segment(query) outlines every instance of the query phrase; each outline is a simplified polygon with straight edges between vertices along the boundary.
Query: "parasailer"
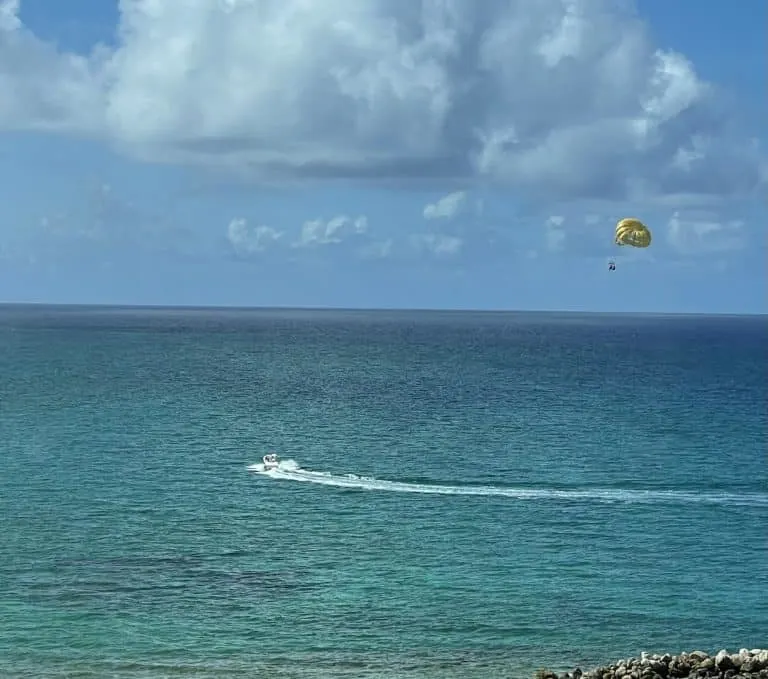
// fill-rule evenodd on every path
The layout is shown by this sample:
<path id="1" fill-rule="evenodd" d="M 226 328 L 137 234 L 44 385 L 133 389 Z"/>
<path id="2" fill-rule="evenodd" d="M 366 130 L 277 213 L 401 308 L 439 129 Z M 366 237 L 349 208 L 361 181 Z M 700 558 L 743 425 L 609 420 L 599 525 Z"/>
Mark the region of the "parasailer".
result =
<path id="1" fill-rule="evenodd" d="M 625 218 L 618 221 L 615 228 L 615 244 L 618 246 L 628 246 L 642 248 L 650 247 L 652 237 L 651 232 L 643 222 L 635 218 Z M 609 270 L 616 270 L 615 261 L 609 262 Z"/>

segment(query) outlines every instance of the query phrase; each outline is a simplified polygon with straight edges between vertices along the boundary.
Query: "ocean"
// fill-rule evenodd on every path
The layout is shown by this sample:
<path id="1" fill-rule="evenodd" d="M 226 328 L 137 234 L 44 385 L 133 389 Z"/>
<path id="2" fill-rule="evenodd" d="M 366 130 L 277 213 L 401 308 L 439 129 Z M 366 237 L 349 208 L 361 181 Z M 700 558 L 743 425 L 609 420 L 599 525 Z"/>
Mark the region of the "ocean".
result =
<path id="1" fill-rule="evenodd" d="M 585 669 L 642 652 L 768 648 L 768 318 L 755 317 L 486 312 L 196 309 L 19 306 L 0 306 L 0 678 L 322 678 L 484 679 L 529 677 L 538 668 Z M 267 451 L 277 451 L 282 465 L 269 473 L 256 466 Z"/>

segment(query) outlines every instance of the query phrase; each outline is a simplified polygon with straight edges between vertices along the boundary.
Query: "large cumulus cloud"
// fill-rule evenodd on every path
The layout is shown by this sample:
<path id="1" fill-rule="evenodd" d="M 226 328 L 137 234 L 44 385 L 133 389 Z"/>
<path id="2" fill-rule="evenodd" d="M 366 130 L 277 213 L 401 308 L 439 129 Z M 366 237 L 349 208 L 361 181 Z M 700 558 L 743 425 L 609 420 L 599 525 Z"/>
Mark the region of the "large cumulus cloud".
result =
<path id="1" fill-rule="evenodd" d="M 738 194 L 754 191 L 760 177 L 760 152 L 749 140 L 738 140 L 716 105 L 716 92 L 699 78 L 684 55 L 656 49 L 629 0 L 120 0 L 119 38 L 113 48 L 100 47 L 88 56 L 61 53 L 31 35 L 19 21 L 17 0 L 3 0 L 0 12 L 0 126 L 97 134 L 126 151 L 154 160 L 210 163 L 236 167 L 264 177 L 439 178 L 493 181 L 524 191 L 565 199 L 584 197 L 620 198 L 670 194 Z"/>

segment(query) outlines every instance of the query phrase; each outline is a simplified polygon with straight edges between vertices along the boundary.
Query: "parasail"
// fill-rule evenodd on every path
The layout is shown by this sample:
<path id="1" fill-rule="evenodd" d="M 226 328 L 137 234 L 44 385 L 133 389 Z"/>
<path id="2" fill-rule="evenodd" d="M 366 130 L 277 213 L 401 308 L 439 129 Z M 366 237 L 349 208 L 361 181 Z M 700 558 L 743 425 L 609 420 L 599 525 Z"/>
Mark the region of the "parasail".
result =
<path id="1" fill-rule="evenodd" d="M 648 247 L 651 243 L 652 238 L 651 233 L 647 226 L 642 222 L 635 218 L 624 218 L 617 223 L 615 229 L 615 244 L 621 246 L 630 246 L 642 248 Z"/>

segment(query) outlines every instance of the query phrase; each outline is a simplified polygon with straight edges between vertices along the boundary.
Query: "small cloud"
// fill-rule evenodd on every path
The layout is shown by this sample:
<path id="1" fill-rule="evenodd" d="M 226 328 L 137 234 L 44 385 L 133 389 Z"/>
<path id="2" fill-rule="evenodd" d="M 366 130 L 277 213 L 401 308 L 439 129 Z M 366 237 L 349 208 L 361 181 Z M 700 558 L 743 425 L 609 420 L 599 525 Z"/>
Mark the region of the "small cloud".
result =
<path id="1" fill-rule="evenodd" d="M 248 226 L 247 221 L 243 218 L 236 218 L 230 221 L 227 231 L 227 237 L 229 242 L 237 253 L 247 255 L 262 252 L 282 237 L 283 233 L 271 227 L 262 225 L 254 227 Z"/>
<path id="2" fill-rule="evenodd" d="M 696 163 L 700 163 L 706 159 L 708 148 L 707 140 L 702 135 L 693 135 L 688 145 L 679 147 L 672 157 L 671 165 L 676 169 L 686 172 L 690 172 Z"/>
<path id="3" fill-rule="evenodd" d="M 368 232 L 368 221 L 366 216 L 359 216 L 353 219 L 345 215 L 339 215 L 327 221 L 320 219 L 307 221 L 303 224 L 298 241 L 292 243 L 293 247 L 309 247 L 326 245 L 339 244 L 348 238 L 364 234 Z"/>
<path id="4" fill-rule="evenodd" d="M 564 231 L 557 229 L 548 230 L 546 238 L 547 242 L 547 246 L 550 251 L 561 251 L 563 248 L 566 236 Z"/>
<path id="5" fill-rule="evenodd" d="M 388 257 L 392 254 L 394 244 L 392 238 L 382 241 L 377 241 L 370 243 L 362 248 L 360 251 L 360 255 L 364 258 L 369 259 L 384 259 Z"/>
<path id="6" fill-rule="evenodd" d="M 676 211 L 669 220 L 667 237 L 670 244 L 676 249 L 684 253 L 695 254 L 730 251 L 741 249 L 744 245 L 743 227 L 744 223 L 740 220 L 720 221 L 712 212 L 702 211 L 681 212 Z"/>
<path id="7" fill-rule="evenodd" d="M 436 202 L 426 205 L 423 211 L 423 215 L 425 219 L 452 219 L 460 212 L 466 201 L 466 191 L 459 191 L 448 194 Z"/>
<path id="8" fill-rule="evenodd" d="M 546 231 L 546 241 L 548 250 L 555 252 L 563 249 L 566 237 L 566 231 L 561 228 L 565 220 L 563 216 L 554 215 L 547 218 L 545 223 Z"/>
<path id="9" fill-rule="evenodd" d="M 453 256 L 459 253 L 463 245 L 462 239 L 456 236 L 441 234 L 428 233 L 430 234 L 416 234 L 410 237 L 410 242 L 419 253 L 425 253 L 439 257 L 446 257 Z"/>

